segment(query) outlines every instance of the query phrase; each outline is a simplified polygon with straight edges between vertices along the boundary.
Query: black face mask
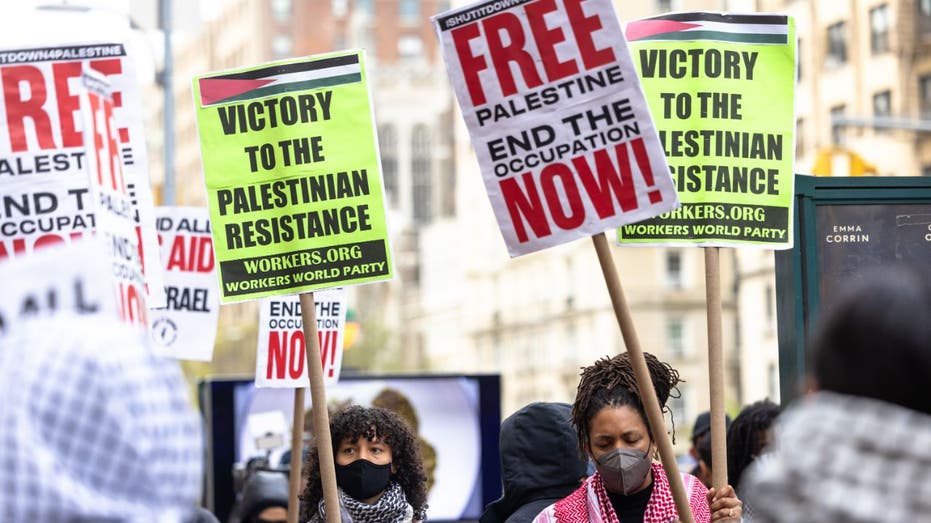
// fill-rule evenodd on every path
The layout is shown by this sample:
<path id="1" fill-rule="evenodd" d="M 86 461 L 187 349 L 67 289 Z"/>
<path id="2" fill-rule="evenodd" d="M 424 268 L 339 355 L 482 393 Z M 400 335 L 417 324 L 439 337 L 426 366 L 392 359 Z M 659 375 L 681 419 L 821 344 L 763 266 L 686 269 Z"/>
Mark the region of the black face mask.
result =
<path id="1" fill-rule="evenodd" d="M 347 494 L 358 500 L 368 499 L 386 490 L 389 485 L 391 476 L 390 464 L 378 465 L 364 459 L 359 459 L 347 465 L 335 464 L 337 485 Z"/>

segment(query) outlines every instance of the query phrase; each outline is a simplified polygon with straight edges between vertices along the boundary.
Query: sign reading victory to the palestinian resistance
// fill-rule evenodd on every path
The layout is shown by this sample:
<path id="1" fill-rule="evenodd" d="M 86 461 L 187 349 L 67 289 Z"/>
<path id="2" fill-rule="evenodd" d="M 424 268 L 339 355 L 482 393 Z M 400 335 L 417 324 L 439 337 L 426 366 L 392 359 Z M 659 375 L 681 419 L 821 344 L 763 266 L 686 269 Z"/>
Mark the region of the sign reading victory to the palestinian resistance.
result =
<path id="1" fill-rule="evenodd" d="M 194 93 L 212 231 L 223 303 L 389 279 L 392 269 L 371 100 L 362 51 L 351 51 L 284 61 L 208 74 L 194 79 Z"/>
<path id="2" fill-rule="evenodd" d="M 513 0 L 476 3 L 435 16 L 433 20 L 442 46 L 447 69 L 466 123 L 495 215 L 511 256 L 521 255 L 639 221 L 676 208 L 678 203 L 666 160 L 611 0 Z"/>
<path id="3" fill-rule="evenodd" d="M 98 202 L 88 183 L 99 174 L 98 164 L 117 174 L 118 192 L 125 195 L 131 207 L 120 210 L 132 221 L 146 282 L 144 290 L 148 306 L 164 306 L 164 299 L 142 121 L 141 103 L 134 62 L 123 42 L 105 41 L 98 43 L 64 44 L 56 43 L 46 47 L 0 49 L 0 188 L 3 204 L 0 208 L 0 260 L 26 255 L 46 246 L 69 242 L 95 232 L 99 219 L 94 211 L 112 208 L 113 199 L 106 195 Z M 103 134 L 92 134 L 90 142 L 85 142 L 86 104 L 81 105 L 87 88 L 81 77 L 87 69 L 104 76 L 108 85 L 107 101 L 99 108 L 107 113 L 93 116 Z M 94 154 L 109 154 L 106 164 L 92 163 Z"/>
<path id="4" fill-rule="evenodd" d="M 651 219 L 618 228 L 619 242 L 713 246 L 759 246 L 781 250 L 792 247 L 792 209 L 794 185 L 794 102 L 797 46 L 794 20 L 788 16 L 765 14 L 731 15 L 703 12 L 669 14 L 632 22 L 625 29 L 682 204 L 680 208 Z"/>
<path id="5" fill-rule="evenodd" d="M 307 387 L 308 381 L 305 334 L 299 296 L 291 295 L 263 299 L 260 303 L 259 325 L 255 377 L 255 387 L 286 388 Z M 317 334 L 324 384 L 328 385 L 338 383 L 342 363 L 344 334 L 346 319 L 346 288 L 336 288 L 314 292 L 316 325 L 314 330 Z"/>
<path id="6" fill-rule="evenodd" d="M 150 310 L 150 333 L 153 350 L 157 353 L 185 360 L 211 361 L 215 342 L 219 312 L 219 290 L 215 273 L 215 262 L 208 213 L 204 207 L 156 207 L 156 224 L 159 234 L 165 279 L 166 308 Z"/>

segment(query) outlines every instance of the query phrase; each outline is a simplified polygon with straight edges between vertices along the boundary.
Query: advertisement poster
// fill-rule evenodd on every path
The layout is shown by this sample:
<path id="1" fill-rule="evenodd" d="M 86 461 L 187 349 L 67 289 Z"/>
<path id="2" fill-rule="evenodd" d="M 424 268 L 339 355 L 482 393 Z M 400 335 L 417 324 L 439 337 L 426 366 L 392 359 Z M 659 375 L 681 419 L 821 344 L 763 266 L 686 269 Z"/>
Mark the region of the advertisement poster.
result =
<path id="1" fill-rule="evenodd" d="M 294 295 L 261 299 L 255 378 L 256 387 L 291 388 L 307 387 L 309 380 L 306 365 L 306 345 L 299 296 Z M 342 362 L 343 344 L 347 310 L 345 289 L 339 288 L 314 292 L 316 327 L 324 385 L 330 385 L 338 382 Z"/>
<path id="2" fill-rule="evenodd" d="M 183 360 L 211 361 L 215 342 L 219 312 L 219 292 L 215 271 L 215 263 L 208 214 L 206 208 L 190 207 L 157 207 L 156 212 L 156 224 L 161 244 L 161 259 L 165 280 L 166 308 L 149 311 L 151 319 L 150 329 L 153 351 Z"/>
<path id="3" fill-rule="evenodd" d="M 447 69 L 472 141 L 491 204 L 511 257 L 525 254 L 636 222 L 676 208 L 678 203 L 666 160 L 611 0 L 567 0 L 556 2 L 488 2 L 472 4 L 433 17 Z"/>
<path id="4" fill-rule="evenodd" d="M 361 50 L 277 62 L 204 75 L 194 78 L 194 94 L 208 200 L 223 303 L 385 280 L 392 277 L 380 166 L 370 94 Z"/>
<path id="5" fill-rule="evenodd" d="M 628 23 L 626 33 L 671 170 L 682 206 L 660 216 L 618 228 L 618 239 L 622 244 L 635 243 L 712 246 L 760 246 L 772 249 L 792 248 L 792 211 L 794 187 L 796 43 L 795 25 L 792 17 L 766 14 L 732 15 L 702 12 L 674 13 Z"/>

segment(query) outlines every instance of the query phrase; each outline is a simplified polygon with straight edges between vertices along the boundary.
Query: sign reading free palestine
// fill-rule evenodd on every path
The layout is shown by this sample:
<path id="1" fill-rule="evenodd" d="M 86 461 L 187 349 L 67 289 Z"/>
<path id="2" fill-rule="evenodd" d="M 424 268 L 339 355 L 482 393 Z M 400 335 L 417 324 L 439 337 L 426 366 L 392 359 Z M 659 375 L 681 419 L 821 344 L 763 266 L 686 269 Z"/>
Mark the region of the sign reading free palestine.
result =
<path id="1" fill-rule="evenodd" d="M 207 74 L 194 78 L 194 92 L 207 193 L 222 303 L 391 279 L 392 270 L 385 218 L 381 173 L 370 94 L 361 51 L 346 51 Z"/>

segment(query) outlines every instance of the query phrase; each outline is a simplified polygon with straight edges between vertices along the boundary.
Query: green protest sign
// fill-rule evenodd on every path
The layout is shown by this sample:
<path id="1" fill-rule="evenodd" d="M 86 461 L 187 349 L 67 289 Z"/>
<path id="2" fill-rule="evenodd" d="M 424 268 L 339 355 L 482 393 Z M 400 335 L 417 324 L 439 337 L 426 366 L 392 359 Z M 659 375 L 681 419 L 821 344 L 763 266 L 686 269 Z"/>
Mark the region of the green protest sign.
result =
<path id="1" fill-rule="evenodd" d="M 193 87 L 218 274 L 224 303 L 388 279 L 392 276 L 380 168 L 373 117 L 362 52 L 352 51 L 289 60 L 195 76 Z"/>
<path id="2" fill-rule="evenodd" d="M 685 244 L 708 246 L 758 245 L 778 250 L 792 247 L 791 225 L 794 172 L 794 157 L 796 37 L 794 19 L 780 15 L 727 15 L 716 13 L 692 12 L 670 14 L 629 23 L 626 33 L 682 206 L 657 217 L 621 227 L 617 232 L 620 243 Z"/>

